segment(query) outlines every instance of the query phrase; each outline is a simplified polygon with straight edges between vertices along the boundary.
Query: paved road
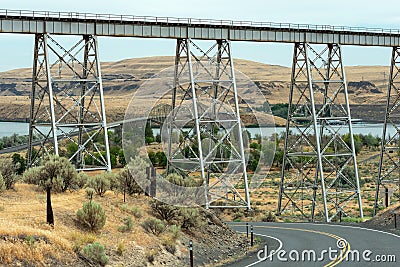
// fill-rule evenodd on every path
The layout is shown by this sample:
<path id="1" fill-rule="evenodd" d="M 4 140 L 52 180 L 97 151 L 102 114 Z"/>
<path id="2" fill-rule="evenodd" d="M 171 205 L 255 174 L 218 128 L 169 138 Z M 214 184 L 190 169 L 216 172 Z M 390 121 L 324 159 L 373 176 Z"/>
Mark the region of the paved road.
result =
<path id="1" fill-rule="evenodd" d="M 272 244 L 272 248 L 268 247 L 268 251 L 269 259 L 265 253 L 260 253 L 261 258 L 267 258 L 263 260 L 259 260 L 256 254 L 240 261 L 226 266 L 254 266 L 258 267 L 265 266 L 325 266 L 329 267 L 338 266 L 400 266 L 400 236 L 389 233 L 363 228 L 339 225 L 302 223 L 253 223 L 254 227 L 254 232 L 259 235 L 263 236 L 269 240 L 268 244 Z M 231 224 L 232 229 L 242 232 L 246 232 L 245 224 L 236 224 Z"/>

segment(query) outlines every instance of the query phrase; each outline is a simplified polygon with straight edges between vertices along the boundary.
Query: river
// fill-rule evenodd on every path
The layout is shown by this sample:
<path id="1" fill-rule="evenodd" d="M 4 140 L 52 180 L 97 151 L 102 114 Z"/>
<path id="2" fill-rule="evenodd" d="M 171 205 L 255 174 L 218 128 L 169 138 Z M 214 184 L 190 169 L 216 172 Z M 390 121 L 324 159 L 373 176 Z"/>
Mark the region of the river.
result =
<path id="1" fill-rule="evenodd" d="M 29 123 L 17 122 L 0 122 L 0 137 L 9 136 L 15 133 L 21 135 L 27 135 L 29 130 Z M 371 134 L 375 136 L 381 137 L 382 133 L 382 128 L 383 124 L 366 124 L 356 123 L 358 124 L 353 124 L 353 128 L 354 134 L 361 134 L 365 135 L 367 134 Z M 285 131 L 285 127 L 261 127 L 261 131 L 263 132 L 263 135 L 268 135 L 276 130 L 276 133 L 280 134 Z M 260 128 L 246 128 L 251 134 L 253 138 L 255 134 L 260 134 Z M 390 125 L 388 128 L 388 132 L 392 135 L 397 131 Z M 154 129 L 153 131 L 155 135 L 159 133 L 159 129 Z M 333 126 L 336 128 L 344 126 L 337 125 L 339 126 Z M 345 133 L 342 129 L 339 133 Z"/>

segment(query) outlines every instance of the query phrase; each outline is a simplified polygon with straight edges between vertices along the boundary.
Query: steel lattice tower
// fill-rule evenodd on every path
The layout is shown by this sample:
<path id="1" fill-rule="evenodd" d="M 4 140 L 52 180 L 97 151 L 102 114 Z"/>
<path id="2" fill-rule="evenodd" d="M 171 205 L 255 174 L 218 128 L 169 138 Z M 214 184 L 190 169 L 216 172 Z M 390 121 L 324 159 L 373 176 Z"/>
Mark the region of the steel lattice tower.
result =
<path id="1" fill-rule="evenodd" d="M 391 190 L 400 197 L 400 151 L 399 147 L 400 137 L 400 131 L 399 124 L 400 112 L 399 108 L 400 102 L 400 47 L 393 47 L 392 54 L 390 71 L 386 107 L 386 111 L 383 129 L 379 166 L 377 181 L 374 210 L 374 215 L 376 214 L 379 206 L 382 205 L 380 194 L 382 189 Z M 396 132 L 391 136 L 388 130 L 388 126 L 392 126 Z"/>
<path id="2" fill-rule="evenodd" d="M 348 98 L 347 87 L 342 60 L 340 45 L 336 44 L 329 44 L 320 51 L 315 50 L 308 43 L 295 43 L 293 61 L 285 144 L 278 208 L 278 215 L 290 211 L 303 216 L 312 221 L 321 218 L 329 222 L 340 216 L 349 216 L 350 204 L 354 198 L 358 202 L 359 216 L 363 216 L 355 151 Z M 346 141 L 341 135 L 347 134 Z"/>
<path id="3" fill-rule="evenodd" d="M 235 75 L 230 42 L 226 40 L 218 40 L 205 50 L 190 39 L 177 39 L 174 81 L 172 96 L 172 110 L 171 115 L 167 120 L 169 131 L 168 148 L 167 153 L 168 163 L 167 172 L 177 171 L 187 175 L 196 175 L 202 179 L 205 190 L 205 204 L 207 208 L 220 206 L 227 207 L 245 207 L 250 209 L 250 204 L 243 136 L 243 131 L 239 114 L 239 102 L 237 93 Z M 237 188 L 236 184 L 241 185 L 241 190 Z M 218 199 L 218 204 L 211 204 Z M 179 135 L 179 138 L 174 138 L 174 135 Z"/>
<path id="4" fill-rule="evenodd" d="M 28 156 L 28 166 L 34 166 L 46 153 L 53 153 L 68 156 L 71 162 L 75 164 L 78 170 L 104 169 L 111 170 L 103 91 L 100 64 L 98 57 L 98 46 L 97 37 L 92 35 L 86 35 L 70 48 L 65 48 L 51 36 L 47 34 L 35 34 L 35 40 L 30 119 Z M 65 147 L 70 147 L 69 151 L 62 149 L 60 143 Z"/>

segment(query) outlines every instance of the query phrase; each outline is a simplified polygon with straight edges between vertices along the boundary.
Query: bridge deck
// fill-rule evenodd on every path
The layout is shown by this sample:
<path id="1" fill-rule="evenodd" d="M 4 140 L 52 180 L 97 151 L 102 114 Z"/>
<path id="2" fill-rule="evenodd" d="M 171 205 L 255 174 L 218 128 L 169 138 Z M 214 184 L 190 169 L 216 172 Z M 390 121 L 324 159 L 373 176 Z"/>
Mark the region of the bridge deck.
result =
<path id="1" fill-rule="evenodd" d="M 112 15 L 65 12 L 46 12 L 28 11 L 0 10 L 0 32 L 5 33 L 33 34 L 46 32 L 52 34 L 72 35 L 93 34 L 102 36 L 138 37 L 161 38 L 187 38 L 211 40 L 218 39 L 227 39 L 235 41 L 280 42 L 290 43 L 297 42 L 305 42 L 317 44 L 336 43 L 347 45 L 380 46 L 392 47 L 400 45 L 400 30 L 339 26 L 278 23 L 272 23 L 241 21 L 172 18 L 164 17 L 155 17 Z"/>

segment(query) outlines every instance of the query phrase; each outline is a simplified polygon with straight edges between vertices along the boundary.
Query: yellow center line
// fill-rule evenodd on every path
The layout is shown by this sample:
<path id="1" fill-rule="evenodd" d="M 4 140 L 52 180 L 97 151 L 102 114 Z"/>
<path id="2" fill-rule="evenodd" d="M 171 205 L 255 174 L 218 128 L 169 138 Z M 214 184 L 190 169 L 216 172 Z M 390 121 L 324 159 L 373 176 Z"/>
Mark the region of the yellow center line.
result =
<path id="1" fill-rule="evenodd" d="M 345 240 L 345 239 L 339 236 L 329 233 L 321 231 L 312 230 L 308 229 L 292 228 L 288 227 L 268 226 L 254 226 L 254 228 L 272 228 L 276 229 L 289 230 L 307 232 L 319 234 L 327 236 L 336 239 L 337 241 L 341 240 Z M 345 247 L 341 249 L 341 252 L 340 257 L 337 258 L 326 265 L 323 266 L 325 267 L 332 267 L 337 265 L 343 261 L 347 256 L 350 250 L 350 246 L 349 242 L 346 242 L 346 246 Z M 229 225 L 236 226 L 244 226 L 246 225 L 240 224 L 231 224 Z"/>

